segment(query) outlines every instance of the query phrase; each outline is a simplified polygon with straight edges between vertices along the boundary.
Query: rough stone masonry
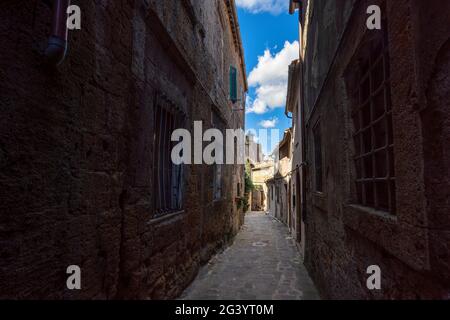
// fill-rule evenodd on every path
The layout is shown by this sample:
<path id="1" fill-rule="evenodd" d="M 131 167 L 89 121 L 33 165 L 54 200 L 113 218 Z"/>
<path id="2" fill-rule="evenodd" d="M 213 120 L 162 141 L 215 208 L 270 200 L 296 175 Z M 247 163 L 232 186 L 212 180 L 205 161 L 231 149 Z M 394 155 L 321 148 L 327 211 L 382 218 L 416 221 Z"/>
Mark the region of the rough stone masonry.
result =
<path id="1" fill-rule="evenodd" d="M 70 299 L 143 298 L 162 299 L 177 297 L 195 276 L 200 265 L 235 235 L 243 221 L 243 212 L 236 205 L 238 185 L 243 183 L 243 166 L 229 165 L 223 167 L 220 198 L 213 199 L 213 166 L 188 166 L 184 172 L 184 205 L 179 212 L 156 217 L 154 184 L 156 163 L 154 155 L 163 151 L 155 147 L 153 138 L 158 126 L 154 110 L 162 103 L 182 112 L 187 130 L 195 120 L 203 121 L 205 128 L 216 126 L 219 118 L 221 126 L 232 129 L 244 127 L 244 114 L 242 101 L 233 106 L 228 98 L 230 65 L 238 69 L 238 84 L 240 96 L 246 91 L 245 70 L 234 1 L 180 1 L 138 0 L 72 1 L 82 9 L 82 29 L 70 33 L 68 56 L 59 68 L 48 67 L 44 62 L 43 55 L 52 15 L 48 1 L 1 1 L 0 8 L 0 113 L 0 298 L 29 298 Z M 82 289 L 71 291 L 66 288 L 66 268 L 70 265 L 79 265 L 82 273 Z"/>
<path id="2" fill-rule="evenodd" d="M 302 21 L 304 25 L 303 80 L 306 146 L 306 162 L 310 164 L 306 175 L 305 264 L 323 298 L 340 299 L 448 299 L 450 292 L 450 221 L 449 208 L 450 182 L 449 176 L 450 62 L 450 1 L 394 0 L 319 1 L 303 1 Z M 353 89 L 359 87 L 368 88 L 364 81 L 356 82 L 358 70 L 363 70 L 367 57 L 377 57 L 378 49 L 360 50 L 367 44 L 373 43 L 374 33 L 366 29 L 367 8 L 372 5 L 380 5 L 385 23 L 382 32 L 385 50 L 381 60 L 385 69 L 382 73 L 386 94 L 381 105 L 379 99 L 371 102 L 372 114 L 365 113 L 366 107 L 361 108 L 361 127 L 369 127 L 361 140 L 357 140 L 358 123 L 355 119 L 357 105 Z M 382 271 L 381 290 L 368 290 L 366 283 L 368 266 L 377 265 Z M 318 157 L 315 151 L 315 132 L 320 138 L 323 173 L 319 176 L 315 168 Z M 388 128 L 384 131 L 376 124 L 380 104 L 387 113 L 392 112 L 387 119 Z M 390 141 L 390 163 L 378 159 L 386 154 L 375 150 L 384 144 L 383 137 Z M 391 203 L 387 211 L 383 200 L 386 190 L 396 190 L 389 196 Z M 382 179 L 387 176 L 395 179 L 395 185 L 385 186 Z M 370 87 L 374 88 L 380 78 L 372 71 Z M 365 155 L 363 165 L 356 156 L 361 153 L 363 145 Z M 362 193 L 359 182 L 361 177 L 367 179 Z M 317 178 L 324 183 L 320 191 L 317 187 Z M 381 65 L 373 64 L 374 71 Z M 360 98 L 368 91 L 363 89 Z M 361 201 L 362 194 L 367 200 Z"/>

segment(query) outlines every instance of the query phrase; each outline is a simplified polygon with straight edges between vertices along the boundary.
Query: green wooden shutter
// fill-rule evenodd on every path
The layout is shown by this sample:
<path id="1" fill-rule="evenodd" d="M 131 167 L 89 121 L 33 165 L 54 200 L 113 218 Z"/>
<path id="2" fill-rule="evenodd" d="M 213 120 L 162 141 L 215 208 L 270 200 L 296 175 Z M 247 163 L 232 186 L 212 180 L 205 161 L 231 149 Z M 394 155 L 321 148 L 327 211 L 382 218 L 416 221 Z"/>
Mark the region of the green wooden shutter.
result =
<path id="1" fill-rule="evenodd" d="M 237 94 L 238 96 L 237 79 L 237 70 L 234 66 L 230 66 L 230 79 L 229 83 L 230 93 L 230 99 L 233 103 L 237 102 L 238 99 Z"/>

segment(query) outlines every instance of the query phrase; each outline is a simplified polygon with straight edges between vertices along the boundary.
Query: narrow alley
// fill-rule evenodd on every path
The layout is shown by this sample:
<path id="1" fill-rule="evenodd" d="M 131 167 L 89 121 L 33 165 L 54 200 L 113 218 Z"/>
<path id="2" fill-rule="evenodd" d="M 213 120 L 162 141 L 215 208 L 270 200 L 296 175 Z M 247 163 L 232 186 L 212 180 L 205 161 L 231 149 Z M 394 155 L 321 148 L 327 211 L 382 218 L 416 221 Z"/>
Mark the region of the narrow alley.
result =
<path id="1" fill-rule="evenodd" d="M 196 279 L 183 295 L 181 299 L 192 300 L 298 300 L 317 300 L 319 296 L 306 270 L 301 261 L 300 255 L 293 240 L 285 226 L 273 218 L 263 213 L 252 212 L 246 215 L 245 224 L 232 245 L 223 252 L 212 259 L 209 264 L 202 268 Z"/>
<path id="2" fill-rule="evenodd" d="M 220 300 L 221 305 L 236 304 L 236 300 L 275 300 L 273 318 L 284 319 L 275 308 L 286 300 L 450 300 L 450 0 L 113 0 L 91 1 L 61 0 L 0 0 L 0 300 L 176 300 L 174 305 L 194 305 L 191 300 Z M 178 320 L 194 314 L 176 314 L 170 304 L 162 306 Z M 209 307 L 207 302 L 193 306 L 194 310 Z"/>

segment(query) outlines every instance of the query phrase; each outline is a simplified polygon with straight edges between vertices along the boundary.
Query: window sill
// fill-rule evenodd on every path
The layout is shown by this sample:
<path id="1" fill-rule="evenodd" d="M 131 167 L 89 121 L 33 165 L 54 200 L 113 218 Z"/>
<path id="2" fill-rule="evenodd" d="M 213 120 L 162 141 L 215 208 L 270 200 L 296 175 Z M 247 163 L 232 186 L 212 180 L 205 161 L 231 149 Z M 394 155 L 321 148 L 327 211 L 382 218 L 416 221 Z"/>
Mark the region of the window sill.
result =
<path id="1" fill-rule="evenodd" d="M 374 216 L 378 218 L 387 222 L 397 222 L 397 216 L 388 213 L 383 211 L 377 210 L 373 208 L 367 207 L 361 205 L 349 204 L 351 205 L 347 205 L 347 207 L 360 212 L 360 214 L 366 214 Z"/>
<path id="2" fill-rule="evenodd" d="M 388 213 L 383 212 L 370 208 L 358 205 L 350 204 L 344 207 L 344 222 L 346 226 L 364 235 L 368 238 L 384 246 L 389 244 L 390 240 L 387 238 L 391 238 L 393 234 L 398 234 L 398 228 L 397 217 L 389 215 Z"/>
<path id="3" fill-rule="evenodd" d="M 324 199 L 326 198 L 326 194 L 322 192 L 316 191 L 315 190 L 312 194 L 316 197 Z"/>
<path id="4" fill-rule="evenodd" d="M 343 221 L 345 226 L 351 231 L 383 248 L 388 252 L 413 268 L 417 270 L 427 270 L 429 266 L 426 251 L 416 249 L 419 245 L 426 246 L 426 236 L 425 231 L 409 225 L 402 223 L 398 217 L 385 212 L 362 206 L 352 204 L 344 205 L 343 216 Z M 418 241 L 413 239 L 420 239 Z"/>
<path id="5" fill-rule="evenodd" d="M 185 211 L 184 210 L 180 210 L 175 212 L 163 215 L 159 217 L 153 218 L 146 224 L 150 225 L 153 225 L 162 223 L 179 217 L 180 216 L 184 215 Z"/>
<path id="6" fill-rule="evenodd" d="M 319 192 L 313 192 L 312 194 L 313 196 L 312 203 L 314 207 L 324 212 L 327 212 L 327 196 L 325 193 Z"/>

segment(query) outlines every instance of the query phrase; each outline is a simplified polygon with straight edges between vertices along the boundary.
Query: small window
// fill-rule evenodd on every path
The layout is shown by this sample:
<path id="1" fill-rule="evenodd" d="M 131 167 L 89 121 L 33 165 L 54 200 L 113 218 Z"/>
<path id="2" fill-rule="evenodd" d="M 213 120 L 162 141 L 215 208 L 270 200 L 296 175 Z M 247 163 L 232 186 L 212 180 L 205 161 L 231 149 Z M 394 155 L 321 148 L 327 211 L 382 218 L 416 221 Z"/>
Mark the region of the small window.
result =
<path id="1" fill-rule="evenodd" d="M 175 212 L 181 210 L 183 206 L 183 165 L 174 165 L 171 159 L 171 152 L 174 145 L 171 139 L 171 135 L 174 130 L 181 127 L 182 119 L 181 113 L 173 104 L 163 97 L 157 97 L 154 110 L 154 115 L 155 127 L 153 140 L 154 148 L 154 155 L 153 162 L 154 164 L 153 181 L 155 217 Z"/>
<path id="2" fill-rule="evenodd" d="M 313 129 L 314 149 L 314 164 L 315 190 L 318 192 L 323 192 L 323 170 L 322 147 L 321 126 L 319 122 Z"/>
<path id="3" fill-rule="evenodd" d="M 366 36 L 357 52 L 348 72 L 350 92 L 352 96 L 352 117 L 354 129 L 353 138 L 355 153 L 354 161 L 356 174 L 356 197 L 358 204 L 394 214 L 396 210 L 396 196 L 395 192 L 396 184 L 394 165 L 394 150 L 390 82 L 387 24 L 384 20 L 382 30 L 369 32 Z"/>

